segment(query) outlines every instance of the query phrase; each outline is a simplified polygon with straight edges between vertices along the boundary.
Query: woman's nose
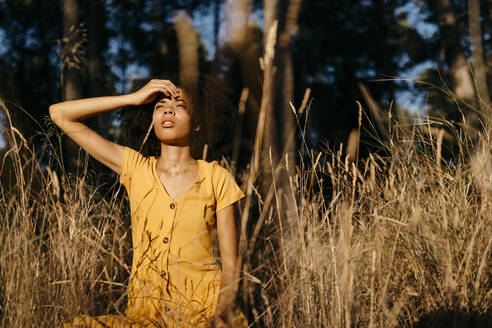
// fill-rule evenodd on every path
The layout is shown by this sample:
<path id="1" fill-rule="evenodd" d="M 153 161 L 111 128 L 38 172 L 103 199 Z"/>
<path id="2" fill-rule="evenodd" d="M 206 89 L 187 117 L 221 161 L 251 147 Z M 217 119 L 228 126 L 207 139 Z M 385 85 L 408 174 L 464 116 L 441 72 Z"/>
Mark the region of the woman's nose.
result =
<path id="1" fill-rule="evenodd" d="M 176 113 L 175 112 L 173 108 L 166 108 L 164 111 L 164 115 L 168 115 L 172 116 Z"/>

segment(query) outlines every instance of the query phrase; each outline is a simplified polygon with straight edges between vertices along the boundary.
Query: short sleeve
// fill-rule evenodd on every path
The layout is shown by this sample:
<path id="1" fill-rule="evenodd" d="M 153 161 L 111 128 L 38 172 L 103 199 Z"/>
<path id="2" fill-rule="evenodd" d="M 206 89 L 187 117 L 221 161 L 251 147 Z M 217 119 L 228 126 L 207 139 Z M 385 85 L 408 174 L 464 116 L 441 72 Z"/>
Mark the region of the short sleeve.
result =
<path id="1" fill-rule="evenodd" d="M 236 202 L 245 196 L 244 194 L 235 181 L 233 177 L 227 170 L 223 168 L 214 161 L 213 174 L 213 178 L 214 190 L 216 201 L 216 212 Z"/>
<path id="2" fill-rule="evenodd" d="M 124 185 L 128 192 L 130 190 L 130 184 L 132 177 L 132 175 L 136 168 L 144 162 L 145 158 L 142 154 L 130 148 L 125 146 L 124 148 L 123 155 L 122 167 L 120 177 L 120 183 Z"/>

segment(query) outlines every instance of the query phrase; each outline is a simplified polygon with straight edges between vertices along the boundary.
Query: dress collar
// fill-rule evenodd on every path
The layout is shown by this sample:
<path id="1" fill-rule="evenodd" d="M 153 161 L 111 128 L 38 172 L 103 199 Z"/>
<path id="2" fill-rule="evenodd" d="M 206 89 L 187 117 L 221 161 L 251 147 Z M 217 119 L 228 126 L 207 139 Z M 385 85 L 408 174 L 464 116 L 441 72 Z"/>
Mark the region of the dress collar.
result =
<path id="1" fill-rule="evenodd" d="M 199 166 L 198 175 L 195 184 L 203 182 L 205 180 L 206 176 L 204 173 L 205 167 L 206 162 L 202 160 L 197 160 L 198 166 Z"/>

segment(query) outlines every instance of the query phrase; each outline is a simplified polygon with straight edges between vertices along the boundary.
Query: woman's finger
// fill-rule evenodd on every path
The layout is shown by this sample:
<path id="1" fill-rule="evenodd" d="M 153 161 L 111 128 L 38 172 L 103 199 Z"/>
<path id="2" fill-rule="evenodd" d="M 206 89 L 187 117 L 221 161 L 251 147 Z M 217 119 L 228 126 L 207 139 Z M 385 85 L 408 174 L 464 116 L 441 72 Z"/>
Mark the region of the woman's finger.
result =
<path id="1" fill-rule="evenodd" d="M 173 97 L 175 98 L 179 96 L 178 88 L 176 88 L 176 86 L 170 82 L 168 83 L 166 83 L 166 87 L 170 92 L 172 96 Z"/>
<path id="2" fill-rule="evenodd" d="M 178 97 L 179 93 L 178 89 L 177 88 L 171 81 L 167 81 L 167 86 L 168 86 L 170 90 L 172 90 L 173 97 Z"/>
<path id="3" fill-rule="evenodd" d="M 169 80 L 160 80 L 162 81 L 162 85 L 166 87 L 171 93 L 173 97 L 177 97 L 179 94 L 178 88 Z"/>
<path id="4" fill-rule="evenodd" d="M 178 97 L 179 95 L 179 91 L 177 87 L 169 80 L 164 80 L 154 79 L 149 83 L 151 83 L 155 86 L 159 86 L 160 90 L 165 90 L 164 94 L 169 95 L 167 96 Z"/>
<path id="5" fill-rule="evenodd" d="M 176 98 L 176 91 L 172 88 L 167 85 L 164 87 L 167 91 L 169 96 L 174 98 L 175 96 Z"/>
<path id="6" fill-rule="evenodd" d="M 161 88 L 160 86 L 157 92 L 160 92 L 164 94 L 165 96 L 170 97 L 172 96 L 172 91 L 167 88 L 161 86 Z"/>

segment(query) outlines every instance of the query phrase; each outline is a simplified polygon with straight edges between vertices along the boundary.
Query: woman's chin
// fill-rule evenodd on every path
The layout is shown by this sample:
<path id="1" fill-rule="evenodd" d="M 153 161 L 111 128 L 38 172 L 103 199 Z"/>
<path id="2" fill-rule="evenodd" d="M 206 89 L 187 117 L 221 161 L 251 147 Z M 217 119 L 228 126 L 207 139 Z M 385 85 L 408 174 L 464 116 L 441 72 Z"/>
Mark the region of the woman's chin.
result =
<path id="1" fill-rule="evenodd" d="M 179 147 L 189 146 L 189 142 L 187 139 L 183 138 L 170 137 L 166 136 L 167 137 L 160 137 L 159 139 L 161 143 L 161 144 L 169 146 L 181 146 Z"/>

